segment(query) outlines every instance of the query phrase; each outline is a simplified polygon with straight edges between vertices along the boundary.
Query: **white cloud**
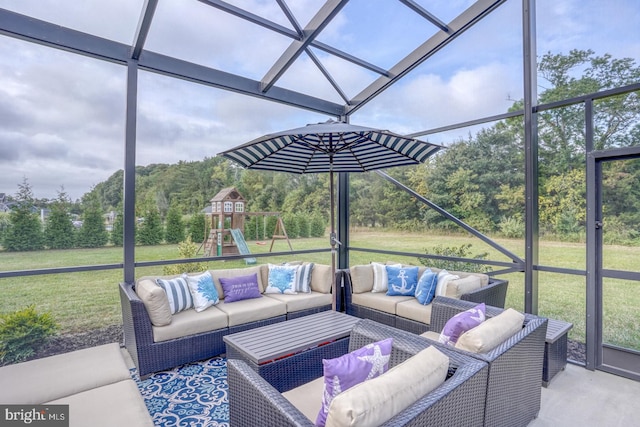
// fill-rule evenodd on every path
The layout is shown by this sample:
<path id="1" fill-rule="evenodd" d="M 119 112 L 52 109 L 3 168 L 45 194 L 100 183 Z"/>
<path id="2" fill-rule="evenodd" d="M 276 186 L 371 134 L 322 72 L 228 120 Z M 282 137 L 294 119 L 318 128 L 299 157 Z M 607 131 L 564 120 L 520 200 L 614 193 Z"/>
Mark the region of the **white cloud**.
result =
<path id="1" fill-rule="evenodd" d="M 124 148 L 126 72 L 124 67 L 0 36 L 0 191 L 12 194 L 25 176 L 32 184 L 37 197 L 53 197 L 62 185 L 75 199 L 123 166 Z M 505 112 L 512 102 L 506 99 L 522 97 L 520 2 L 510 1 L 360 110 L 352 117 L 352 123 L 386 128 L 401 133 L 410 133 Z M 270 132 L 326 120 L 327 116 L 141 71 L 139 83 L 137 164 L 201 159 Z M 288 37 L 273 34 L 194 0 L 160 1 L 147 43 L 147 48 L 260 80 L 291 42 Z M 599 54 L 640 58 L 640 11 L 635 0 L 613 0 L 606 2 L 567 0 L 539 0 L 538 5 L 538 52 L 567 53 L 570 48 L 592 48 Z M 0 6 L 104 37 L 112 37 L 126 44 L 132 41 L 143 0 L 83 1 L 64 4 L 54 0 L 27 2 L 19 0 L 0 0 Z M 358 46 L 357 53 L 375 62 L 395 64 L 398 53 L 411 51 L 416 40 L 401 32 L 386 38 L 357 19 L 358 7 L 368 8 L 368 15 L 382 13 L 364 0 L 350 2 L 321 36 L 322 41 L 340 47 Z M 338 102 L 342 101 L 314 65 L 304 54 L 277 84 Z M 355 95 L 378 76 L 339 59 L 316 52 L 349 97 Z M 285 26 L 290 26 L 276 2 L 269 0 L 236 0 L 231 3 Z M 291 9 L 303 27 L 323 4 L 325 0 L 288 0 Z M 461 12 L 472 0 L 437 3 L 436 15 L 445 17 Z M 422 6 L 430 8 L 429 2 L 421 1 Z"/>
<path id="2" fill-rule="evenodd" d="M 510 91 L 516 90 L 518 82 L 514 81 L 509 69 L 502 64 L 492 63 L 477 68 L 457 71 L 448 78 L 426 73 L 420 74 L 388 90 L 378 98 L 371 102 L 371 106 L 363 108 L 362 115 L 357 113 L 358 118 L 370 125 L 382 126 L 398 133 L 412 133 L 506 112 L 512 101 L 507 100 Z"/>

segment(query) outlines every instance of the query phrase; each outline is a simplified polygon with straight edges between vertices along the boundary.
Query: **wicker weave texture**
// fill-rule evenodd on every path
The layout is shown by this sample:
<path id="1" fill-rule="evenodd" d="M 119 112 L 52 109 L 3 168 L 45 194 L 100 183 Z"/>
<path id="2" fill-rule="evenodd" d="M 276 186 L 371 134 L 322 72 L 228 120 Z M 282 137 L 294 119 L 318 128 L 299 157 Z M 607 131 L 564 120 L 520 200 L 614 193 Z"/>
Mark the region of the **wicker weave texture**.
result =
<path id="1" fill-rule="evenodd" d="M 382 425 L 386 427 L 407 426 L 482 426 L 484 417 L 484 394 L 487 378 L 487 364 L 441 346 L 435 345 L 450 358 L 450 374 L 445 383 L 432 392 L 426 395 Z M 296 426 L 309 426 L 313 425 L 270 384 L 243 361 L 228 359 L 228 372 L 230 412 L 230 426 L 249 426 L 258 425 L 267 427 Z M 354 349 L 388 337 L 394 338 L 392 354 L 390 366 L 395 366 L 430 345 L 428 341 L 418 336 L 369 320 L 362 320 L 353 328 L 349 342 L 349 349 Z"/>
<path id="2" fill-rule="evenodd" d="M 331 309 L 331 305 L 303 310 L 286 315 L 207 332 L 183 337 L 158 343 L 154 342 L 152 324 L 144 305 L 135 292 L 132 284 L 120 283 L 119 288 L 123 319 L 124 343 L 136 366 L 140 376 L 144 378 L 152 373 L 168 369 L 184 364 L 205 359 L 225 353 L 224 336 L 230 334 L 319 312 Z M 342 281 L 342 272 L 336 274 Z"/>
<path id="3" fill-rule="evenodd" d="M 488 353 L 478 354 L 455 350 L 488 363 L 489 371 L 486 393 L 485 416 L 485 425 L 493 427 L 503 426 L 508 427 L 526 426 L 536 417 L 540 409 L 541 395 L 541 382 L 547 319 L 525 314 L 524 328 Z M 431 326 L 433 331 L 441 332 L 447 320 L 459 313 L 475 306 L 475 303 L 437 296 L 433 303 Z M 493 317 L 504 311 L 499 308 L 487 306 L 487 318 Z"/>
<path id="4" fill-rule="evenodd" d="M 136 295 L 131 284 L 120 283 L 120 289 L 123 317 L 123 323 L 125 346 L 132 357 L 140 376 L 143 378 L 154 372 L 169 369 L 187 363 L 212 357 L 224 353 L 225 349 L 223 339 L 229 332 L 228 328 L 221 329 L 161 342 L 154 342 L 151 322 L 143 303 Z"/>
<path id="5" fill-rule="evenodd" d="M 302 317 L 321 312 L 331 310 L 332 308 L 330 304 L 324 306 L 306 309 L 293 312 L 288 312 L 286 316 L 287 320 L 290 320 Z"/>
<path id="6" fill-rule="evenodd" d="M 565 369 L 567 362 L 567 350 L 568 344 L 566 335 L 565 335 L 553 343 L 547 343 L 545 346 L 545 353 L 544 358 L 545 362 L 543 366 L 543 385 L 546 387 L 556 374 Z"/>
<path id="7" fill-rule="evenodd" d="M 489 285 L 467 294 L 463 294 L 460 299 L 473 302 L 480 303 L 484 302 L 485 304 L 490 306 L 504 308 L 508 285 L 508 281 L 499 279 L 491 278 Z"/>

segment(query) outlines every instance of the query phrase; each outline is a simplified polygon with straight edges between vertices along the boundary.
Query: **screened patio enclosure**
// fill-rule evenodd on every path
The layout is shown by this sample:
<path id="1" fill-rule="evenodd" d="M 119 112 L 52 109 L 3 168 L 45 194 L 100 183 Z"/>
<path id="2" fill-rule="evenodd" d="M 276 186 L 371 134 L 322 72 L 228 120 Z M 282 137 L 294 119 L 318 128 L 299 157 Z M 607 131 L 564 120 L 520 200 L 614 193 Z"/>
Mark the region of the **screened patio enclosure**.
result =
<path id="1" fill-rule="evenodd" d="M 520 172 L 524 180 L 522 215 L 524 228 L 523 251 L 511 251 L 385 172 L 380 177 L 497 251 L 503 258 L 486 261 L 496 275 L 517 273 L 522 279 L 522 310 L 549 316 L 538 306 L 546 279 L 552 276 L 580 279 L 579 295 L 584 296 L 585 366 L 640 380 L 640 345 L 617 341 L 609 335 L 621 319 L 613 318 L 622 292 L 640 296 L 640 264 L 624 268 L 607 254 L 607 205 L 614 196 L 603 189 L 603 180 L 615 180 L 614 163 L 640 161 L 637 100 L 640 89 L 640 77 L 632 75 L 615 87 L 585 86 L 583 93 L 549 101 L 539 95 L 550 79 L 538 71 L 539 60 L 546 52 L 568 52 L 600 43 L 598 54 L 640 61 L 640 7 L 632 0 L 582 4 L 571 1 L 501 0 L 449 1 L 388 0 L 380 3 L 361 0 L 294 1 L 146 0 L 58 5 L 53 2 L 0 0 L 0 45 L 4 58 L 0 63 L 0 80 L 7 95 L 0 119 L 6 153 L 5 170 L 16 169 L 21 176 L 30 171 L 11 166 L 21 157 L 46 156 L 47 150 L 66 144 L 41 129 L 29 135 L 41 145 L 11 157 L 9 147 L 20 148 L 14 127 L 28 120 L 18 116 L 30 108 L 10 101 L 27 92 L 23 85 L 48 75 L 42 87 L 50 90 L 59 85 L 58 97 L 68 102 L 57 113 L 78 118 L 77 129 L 106 119 L 97 109 L 115 108 L 109 132 L 94 128 L 97 151 L 106 151 L 123 172 L 124 238 L 122 260 L 109 264 L 48 268 L 35 262 L 32 270 L 0 270 L 0 279 L 40 275 L 122 269 L 122 281 L 134 282 L 137 268 L 180 262 L 175 260 L 152 261 L 136 259 L 136 165 L 169 162 L 208 157 L 259 135 L 330 118 L 384 129 L 448 145 L 487 125 L 510 121 L 518 126 L 523 148 Z M 540 150 L 546 150 L 538 127 L 540 114 L 569 112 L 580 115 L 585 196 L 583 269 L 541 261 L 540 242 Z M 351 244 L 350 175 L 342 172 L 338 178 L 338 268 L 348 268 L 354 252 L 377 252 Z M 630 106 L 626 127 L 628 139 L 603 144 L 597 127 L 607 101 L 623 98 Z M 97 110 L 88 118 L 67 94 L 87 99 L 102 86 L 111 92 L 88 104 Z M 74 155 L 72 146 L 63 151 L 77 163 L 99 163 L 98 158 Z M 173 136 L 189 128 L 201 144 L 191 144 Z M 630 333 L 640 328 L 638 314 L 623 321 Z M 154 155 L 162 150 L 175 156 L 159 160 Z M 77 79 L 61 85 L 65 72 Z M 29 70 L 20 68 L 19 63 L 34 64 Z M 35 160 L 30 167 L 43 169 Z M 638 313 L 633 305 L 624 310 Z M 78 176 L 92 175 L 87 169 Z M 198 96 L 204 104 L 194 105 Z"/>

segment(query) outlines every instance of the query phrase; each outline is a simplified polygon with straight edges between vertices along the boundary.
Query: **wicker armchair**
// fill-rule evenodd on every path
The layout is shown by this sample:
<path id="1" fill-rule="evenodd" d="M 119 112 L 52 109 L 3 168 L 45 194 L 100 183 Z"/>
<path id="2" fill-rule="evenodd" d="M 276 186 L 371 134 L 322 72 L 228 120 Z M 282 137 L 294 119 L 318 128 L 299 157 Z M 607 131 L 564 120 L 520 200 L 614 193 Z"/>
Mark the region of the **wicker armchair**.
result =
<path id="1" fill-rule="evenodd" d="M 488 353 L 478 354 L 455 349 L 462 354 L 487 362 L 489 366 L 485 408 L 485 426 L 497 427 L 502 426 L 509 427 L 526 426 L 538 415 L 541 401 L 541 384 L 547 319 L 525 314 L 523 329 Z M 435 297 L 431 317 L 431 331 L 440 333 L 449 319 L 458 313 L 474 307 L 476 303 L 443 297 Z M 486 306 L 487 319 L 500 314 L 504 309 Z"/>
<path id="2" fill-rule="evenodd" d="M 478 426 L 483 425 L 486 382 L 487 378 L 487 364 L 435 343 L 436 347 L 450 358 L 449 374 L 444 383 L 432 392 L 426 395 L 382 425 L 384 426 L 436 425 L 441 426 Z M 251 426 L 258 425 L 267 427 L 302 426 L 314 426 L 313 422 L 307 418 L 279 392 L 242 361 L 232 359 L 227 361 L 229 390 L 230 426 Z M 390 367 L 397 365 L 430 345 L 428 341 L 416 335 L 368 320 L 362 320 L 356 324 L 351 332 L 349 350 L 353 350 L 388 337 L 394 338 Z"/>

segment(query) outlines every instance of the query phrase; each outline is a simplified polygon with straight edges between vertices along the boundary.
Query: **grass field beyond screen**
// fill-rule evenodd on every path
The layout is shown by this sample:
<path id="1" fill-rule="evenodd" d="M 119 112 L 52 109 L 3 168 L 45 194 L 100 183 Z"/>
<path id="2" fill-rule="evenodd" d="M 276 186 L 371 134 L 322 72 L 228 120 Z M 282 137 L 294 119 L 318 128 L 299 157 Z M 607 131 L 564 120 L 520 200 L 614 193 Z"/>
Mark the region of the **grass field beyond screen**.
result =
<path id="1" fill-rule="evenodd" d="M 0 279 L 1 292 L 0 313 L 8 313 L 34 303 L 39 312 L 50 311 L 61 327 L 60 333 L 74 333 L 122 323 L 118 286 L 122 278 L 122 270 L 106 270 L 102 271 L 18 277 Z M 605 279 L 603 292 L 604 342 L 640 350 L 640 282 Z M 584 275 L 575 275 L 539 272 L 539 315 L 568 321 L 575 324 L 569 338 L 585 342 L 585 318 L 586 280 Z M 477 239 L 456 235 L 428 235 L 408 233 L 351 231 L 351 247 L 415 253 L 425 253 L 436 246 L 457 247 L 470 242 L 472 255 L 489 252 L 489 259 L 510 262 L 509 258 Z M 98 249 L 58 250 L 16 253 L 0 252 L 0 270 L 7 271 L 117 263 L 122 263 L 122 248 L 107 247 Z M 585 245 L 577 243 L 549 242 L 541 241 L 539 251 L 539 264 L 585 271 Z M 604 253 L 604 268 L 637 271 L 640 247 L 606 246 Z M 152 261 L 178 258 L 177 245 L 160 245 L 149 247 L 136 247 L 136 261 Z M 521 272 L 500 276 L 510 281 L 506 305 L 520 310 L 524 309 L 524 276 Z M 398 260 L 403 263 L 421 265 L 416 257 L 403 257 L 357 251 L 350 251 L 350 265 L 364 264 L 374 261 Z M 330 252 L 288 256 L 258 258 L 259 263 L 276 263 L 293 260 L 303 260 L 330 265 Z M 291 239 L 293 250 L 328 248 L 328 238 Z M 524 244 L 522 240 L 497 239 L 498 243 L 520 257 L 524 256 Z M 209 269 L 240 268 L 246 266 L 244 260 L 206 263 Z M 268 253 L 271 241 L 267 240 L 264 245 L 250 240 L 248 246 L 252 253 Z M 162 274 L 162 266 L 136 269 L 136 277 Z M 285 240 L 276 240 L 273 252 L 290 251 Z"/>

